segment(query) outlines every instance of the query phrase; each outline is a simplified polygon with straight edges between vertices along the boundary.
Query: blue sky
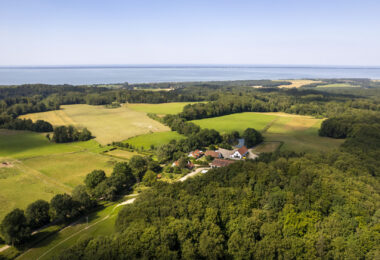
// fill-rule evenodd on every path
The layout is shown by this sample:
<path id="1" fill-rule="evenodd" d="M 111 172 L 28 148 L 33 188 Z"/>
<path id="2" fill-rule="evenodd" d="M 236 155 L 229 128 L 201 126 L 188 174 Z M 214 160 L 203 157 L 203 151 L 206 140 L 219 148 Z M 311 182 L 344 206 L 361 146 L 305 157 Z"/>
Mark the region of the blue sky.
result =
<path id="1" fill-rule="evenodd" d="M 245 1 L 235 0 L 201 1 L 127 0 L 123 1 L 115 0 L 55 0 L 46 1 L 36 0 L 0 0 L 0 65 L 64 65 L 129 64 L 262 64 L 353 65 L 376 66 L 380 65 L 380 1 L 356 0 L 309 0 Z"/>

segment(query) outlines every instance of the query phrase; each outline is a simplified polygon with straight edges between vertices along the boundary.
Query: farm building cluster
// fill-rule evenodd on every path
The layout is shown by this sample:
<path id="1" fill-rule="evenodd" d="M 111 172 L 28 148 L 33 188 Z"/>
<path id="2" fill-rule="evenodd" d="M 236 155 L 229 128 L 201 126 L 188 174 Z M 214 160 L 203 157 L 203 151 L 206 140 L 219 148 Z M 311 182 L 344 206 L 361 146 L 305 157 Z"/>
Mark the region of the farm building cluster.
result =
<path id="1" fill-rule="evenodd" d="M 192 158 L 196 161 L 202 159 L 202 157 L 206 157 L 210 161 L 209 165 L 211 168 L 215 168 L 224 167 L 229 165 L 239 160 L 250 159 L 254 159 L 259 156 L 250 151 L 247 147 L 243 145 L 239 148 L 231 150 L 220 148 L 216 150 L 209 150 L 203 151 L 198 149 L 189 153 L 188 157 Z M 186 168 L 193 169 L 195 165 L 190 159 L 187 163 Z M 179 166 L 179 159 L 172 164 L 173 167 Z"/>

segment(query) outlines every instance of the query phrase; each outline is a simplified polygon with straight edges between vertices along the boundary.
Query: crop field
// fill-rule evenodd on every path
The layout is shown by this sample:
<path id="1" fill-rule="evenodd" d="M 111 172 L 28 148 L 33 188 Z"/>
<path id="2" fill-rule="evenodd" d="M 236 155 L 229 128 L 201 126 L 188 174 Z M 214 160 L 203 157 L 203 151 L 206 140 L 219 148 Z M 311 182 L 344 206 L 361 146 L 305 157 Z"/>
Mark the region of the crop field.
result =
<path id="1" fill-rule="evenodd" d="M 59 193 L 70 193 L 73 187 L 74 187 L 82 182 L 86 174 L 95 169 L 104 169 L 106 173 L 110 173 L 115 162 L 120 159 L 102 155 L 100 152 L 105 150 L 94 140 L 64 144 L 57 144 L 49 142 L 44 134 L 22 131 L 0 130 L 0 220 L 12 209 L 17 207 L 25 209 L 28 204 L 38 199 L 50 200 L 55 195 Z"/>
<path id="2" fill-rule="evenodd" d="M 176 114 L 182 112 L 184 106 L 185 106 L 189 104 L 193 104 L 197 102 L 174 102 L 172 103 L 151 104 L 127 104 L 127 107 L 133 110 L 141 112 L 159 114 Z"/>
<path id="3" fill-rule="evenodd" d="M 124 142 L 132 145 L 137 148 L 143 147 L 145 149 L 149 149 L 152 145 L 155 147 L 168 143 L 173 139 L 177 140 L 185 138 L 186 137 L 174 131 L 169 131 L 167 132 L 163 132 L 151 133 L 138 136 L 128 139 Z"/>
<path id="4" fill-rule="evenodd" d="M 305 85 L 306 85 L 314 83 L 321 83 L 321 81 L 311 80 L 285 80 L 290 82 L 293 84 L 287 85 L 282 85 L 278 87 L 280 88 L 299 88 Z"/>
<path id="5" fill-rule="evenodd" d="M 248 127 L 253 128 L 262 132 L 265 138 L 265 141 L 272 142 L 278 142 L 283 143 L 280 150 L 293 150 L 298 152 L 321 151 L 327 151 L 338 147 L 344 140 L 335 139 L 318 136 L 318 130 L 323 119 L 318 119 L 308 116 L 304 116 L 281 113 L 258 113 L 248 112 L 207 119 L 195 120 L 193 122 L 203 128 L 212 128 L 217 130 L 222 133 L 230 132 L 235 130 L 241 133 Z M 269 144 L 266 148 L 260 148 L 267 152 L 268 150 Z M 275 144 L 272 144 L 273 149 L 275 149 Z"/>
<path id="6" fill-rule="evenodd" d="M 85 127 L 89 129 L 96 138 L 94 139 L 101 144 L 106 144 L 127 139 L 134 136 L 152 132 L 157 132 L 168 131 L 169 128 L 150 118 L 143 112 L 136 111 L 124 106 L 117 108 L 110 109 L 103 106 L 93 106 L 80 104 L 78 105 L 68 105 L 62 106 L 61 110 L 29 114 L 21 116 L 21 118 L 29 118 L 35 121 L 39 119 L 47 121 L 56 126 L 61 125 L 66 125 L 70 124 L 80 128 Z"/>

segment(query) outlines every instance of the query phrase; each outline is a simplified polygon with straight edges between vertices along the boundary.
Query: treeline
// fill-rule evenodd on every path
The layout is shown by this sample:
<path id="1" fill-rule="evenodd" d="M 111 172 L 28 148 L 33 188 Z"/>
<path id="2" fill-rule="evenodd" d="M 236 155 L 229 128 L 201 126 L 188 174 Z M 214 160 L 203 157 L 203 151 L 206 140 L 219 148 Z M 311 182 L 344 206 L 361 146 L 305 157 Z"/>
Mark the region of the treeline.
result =
<path id="1" fill-rule="evenodd" d="M 186 120 L 191 120 L 214 117 L 243 112 L 283 112 L 295 114 L 316 116 L 321 117 L 328 117 L 353 113 L 358 109 L 365 110 L 380 111 L 380 104 L 376 100 L 359 98 L 355 98 L 348 96 L 337 96 L 334 94 L 328 94 L 308 91 L 296 90 L 279 90 L 269 93 L 265 93 L 237 95 L 226 94 L 216 101 L 205 103 L 188 104 L 179 115 Z"/>
<path id="2" fill-rule="evenodd" d="M 86 141 L 91 139 L 92 138 L 92 134 L 87 128 L 83 128 L 82 130 L 77 129 L 72 126 L 58 126 L 60 127 L 55 127 L 54 130 L 53 136 L 51 140 L 54 142 L 59 143 L 63 143 L 79 141 Z M 47 137 L 50 138 L 50 136 Z"/>
<path id="3" fill-rule="evenodd" d="M 377 259 L 380 241 L 379 220 L 380 183 L 378 179 L 371 174 L 371 168 L 363 158 L 370 160 L 377 160 L 373 153 L 378 147 L 373 146 L 366 150 L 360 145 L 355 154 L 345 146 L 341 151 L 300 155 L 293 153 L 279 153 L 263 156 L 257 161 L 238 162 L 227 167 L 212 170 L 205 174 L 182 183 L 167 184 L 160 182 L 139 196 L 134 203 L 124 207 L 119 213 L 116 223 L 117 233 L 111 236 L 84 239 L 62 252 L 56 259 L 134 259 L 138 258 L 151 259 L 352 259 Z M 378 133 L 370 141 L 380 140 Z M 352 136 L 347 142 L 362 137 Z"/>
<path id="4" fill-rule="evenodd" d="M 130 86 L 118 88 L 108 88 L 97 86 L 46 85 L 40 84 L 5 87 L 0 87 L 0 114 L 10 115 L 14 118 L 22 114 L 60 109 L 60 105 L 71 104 L 107 105 L 114 102 L 123 103 L 127 102 L 134 103 L 157 103 L 203 101 L 219 101 L 214 103 L 198 106 L 189 107 L 184 111 L 183 118 L 203 118 L 239 112 L 247 112 L 251 111 L 260 112 L 272 112 L 281 111 L 290 113 L 329 116 L 333 113 L 337 114 L 350 108 L 356 108 L 380 111 L 380 104 L 378 99 L 364 98 L 361 92 L 357 93 L 352 90 L 355 95 L 324 92 L 315 90 L 277 89 L 276 86 L 290 83 L 288 82 L 268 81 L 239 81 L 192 83 L 165 83 L 172 86 L 178 84 L 179 87 L 171 91 L 150 91 L 129 89 Z M 266 88 L 255 89 L 250 86 L 260 85 Z"/>
<path id="5" fill-rule="evenodd" d="M 17 119 L 19 118 L 13 119 L 12 117 L 8 116 L 0 116 L 0 128 L 14 130 L 27 130 L 37 132 L 49 132 L 53 131 L 53 126 L 48 122 L 42 120 L 38 120 L 35 122 L 29 119 Z"/>
<path id="6" fill-rule="evenodd" d="M 238 87 L 242 86 L 245 87 L 260 86 L 265 87 L 275 87 L 283 85 L 289 85 L 292 83 L 288 81 L 283 81 L 261 80 L 234 80 L 232 81 L 219 81 L 197 82 L 174 82 L 152 83 L 147 83 L 129 84 L 129 87 L 133 88 L 154 89 L 166 89 L 170 88 L 173 89 L 177 89 L 189 87 Z"/>

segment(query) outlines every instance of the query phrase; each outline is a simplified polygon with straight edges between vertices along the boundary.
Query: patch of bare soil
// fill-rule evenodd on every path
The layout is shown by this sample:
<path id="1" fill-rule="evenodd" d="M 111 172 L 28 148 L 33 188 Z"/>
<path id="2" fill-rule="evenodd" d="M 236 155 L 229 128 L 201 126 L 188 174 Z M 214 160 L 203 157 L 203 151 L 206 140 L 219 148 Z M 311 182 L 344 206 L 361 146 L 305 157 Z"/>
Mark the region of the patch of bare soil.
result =
<path id="1" fill-rule="evenodd" d="M 0 168 L 12 168 L 14 166 L 13 163 L 9 162 L 5 162 L 7 161 L 3 162 L 0 162 Z"/>

